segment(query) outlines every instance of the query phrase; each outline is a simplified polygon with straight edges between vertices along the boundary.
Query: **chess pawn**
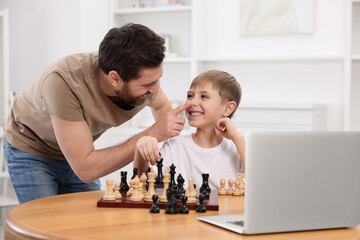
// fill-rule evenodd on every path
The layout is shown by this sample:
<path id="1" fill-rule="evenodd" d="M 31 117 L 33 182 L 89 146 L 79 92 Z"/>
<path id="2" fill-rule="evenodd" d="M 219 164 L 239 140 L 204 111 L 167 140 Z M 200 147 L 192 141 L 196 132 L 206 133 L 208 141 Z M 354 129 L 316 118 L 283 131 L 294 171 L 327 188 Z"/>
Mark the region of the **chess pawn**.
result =
<path id="1" fill-rule="evenodd" d="M 244 178 L 240 178 L 240 191 L 243 196 L 245 192 L 245 183 L 243 179 Z M 241 176 L 244 177 L 244 174 Z"/>
<path id="2" fill-rule="evenodd" d="M 113 186 L 114 180 L 106 180 L 106 192 L 104 196 L 103 197 L 104 200 L 115 200 L 116 198 L 113 190 Z"/>
<path id="3" fill-rule="evenodd" d="M 151 167 L 150 173 L 149 171 L 148 175 L 149 181 L 148 179 L 149 185 L 148 192 L 146 194 L 144 198 L 144 201 L 152 201 L 152 196 L 156 194 L 154 186 L 155 182 L 156 174 Z"/>
<path id="4" fill-rule="evenodd" d="M 134 188 L 133 187 L 134 183 L 134 179 L 130 179 L 129 182 L 130 188 L 128 192 L 127 193 L 128 196 L 131 196 L 133 194 Z"/>
<path id="5" fill-rule="evenodd" d="M 142 201 L 143 198 L 141 193 L 142 183 L 141 185 L 140 180 L 138 176 L 136 175 L 134 179 L 134 181 L 133 188 L 134 188 L 132 196 L 130 197 L 130 201 Z"/>
<path id="6" fill-rule="evenodd" d="M 205 195 L 201 194 L 199 196 L 199 203 L 197 207 L 196 208 L 196 212 L 198 212 L 202 213 L 206 212 L 206 208 L 205 208 L 203 203 L 205 198 Z"/>
<path id="7" fill-rule="evenodd" d="M 162 193 L 159 199 L 160 202 L 167 202 L 166 191 L 168 189 L 170 181 L 170 174 L 168 173 L 163 174 L 164 178 L 163 177 L 164 188 Z"/>
<path id="8" fill-rule="evenodd" d="M 241 172 L 237 173 L 237 178 L 236 179 L 240 181 L 241 178 L 243 177 Z"/>
<path id="9" fill-rule="evenodd" d="M 183 214 L 187 214 L 189 213 L 189 209 L 188 209 L 186 204 L 188 197 L 184 195 L 182 195 L 181 198 L 181 207 L 179 209 L 179 213 Z"/>
<path id="10" fill-rule="evenodd" d="M 196 196 L 196 192 L 194 187 L 193 180 L 191 177 L 188 181 L 188 189 L 186 193 L 187 198 L 188 196 L 188 201 L 186 202 L 191 203 L 196 203 L 197 201 Z"/>
<path id="11" fill-rule="evenodd" d="M 152 206 L 149 211 L 151 213 L 159 213 L 160 211 L 159 207 L 157 206 L 158 196 L 156 195 L 152 195 L 152 202 L 153 202 Z"/>
<path id="12" fill-rule="evenodd" d="M 234 196 L 240 196 L 241 195 L 240 188 L 240 182 L 241 181 L 237 180 L 235 182 L 235 191 L 233 193 Z"/>
<path id="13" fill-rule="evenodd" d="M 231 179 L 229 179 L 228 182 L 229 187 L 227 191 L 228 196 L 229 195 L 232 195 L 234 190 L 233 187 L 233 183 L 235 182 Z"/>
<path id="14" fill-rule="evenodd" d="M 220 186 L 221 186 L 218 192 L 219 195 L 226 195 L 227 193 L 226 189 L 225 188 L 226 181 L 225 179 L 221 179 L 220 182 Z"/>
<path id="15" fill-rule="evenodd" d="M 117 199 L 121 199 L 122 197 L 122 196 L 120 192 L 120 183 L 119 182 L 115 182 L 115 187 L 114 185 L 115 192 L 114 192 L 116 200 Z"/>

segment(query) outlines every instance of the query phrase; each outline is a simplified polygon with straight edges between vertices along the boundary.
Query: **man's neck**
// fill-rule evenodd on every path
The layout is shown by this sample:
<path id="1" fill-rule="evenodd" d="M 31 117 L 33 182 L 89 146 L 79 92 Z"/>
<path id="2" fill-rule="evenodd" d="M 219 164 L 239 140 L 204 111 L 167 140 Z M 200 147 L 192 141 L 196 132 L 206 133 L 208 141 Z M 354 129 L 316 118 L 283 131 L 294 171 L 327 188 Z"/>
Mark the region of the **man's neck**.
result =
<path id="1" fill-rule="evenodd" d="M 130 105 L 123 101 L 117 96 L 107 96 L 109 99 L 111 101 L 120 108 L 124 110 L 132 110 L 135 106 Z"/>

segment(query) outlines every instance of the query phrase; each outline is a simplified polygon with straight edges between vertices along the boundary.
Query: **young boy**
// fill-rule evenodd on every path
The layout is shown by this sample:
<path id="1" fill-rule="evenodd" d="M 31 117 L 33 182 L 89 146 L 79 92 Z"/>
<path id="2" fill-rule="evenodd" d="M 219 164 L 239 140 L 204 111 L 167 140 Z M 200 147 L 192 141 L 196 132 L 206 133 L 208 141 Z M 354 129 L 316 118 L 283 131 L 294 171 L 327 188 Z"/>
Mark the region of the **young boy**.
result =
<path id="1" fill-rule="evenodd" d="M 239 84 L 233 76 L 225 72 L 216 70 L 210 70 L 199 75 L 194 79 L 187 94 L 187 99 L 186 103 L 187 109 L 185 110 L 190 126 L 197 128 L 195 134 L 177 136 L 166 140 L 160 150 L 156 139 L 148 136 L 142 138 L 137 142 L 135 152 L 134 167 L 138 168 L 140 173 L 145 172 L 149 164 L 153 165 L 163 157 L 163 173 L 168 172 L 168 167 L 173 163 L 176 167 L 176 178 L 180 173 L 185 180 L 193 179 L 197 187 L 200 187 L 202 183 L 202 173 L 209 173 L 209 185 L 211 189 L 220 189 L 220 178 L 236 180 L 236 174 L 241 171 L 244 172 L 245 154 L 245 142 L 244 138 L 236 128 L 230 119 L 235 112 L 240 102 L 242 90 Z M 186 182 L 184 188 L 188 187 Z"/>

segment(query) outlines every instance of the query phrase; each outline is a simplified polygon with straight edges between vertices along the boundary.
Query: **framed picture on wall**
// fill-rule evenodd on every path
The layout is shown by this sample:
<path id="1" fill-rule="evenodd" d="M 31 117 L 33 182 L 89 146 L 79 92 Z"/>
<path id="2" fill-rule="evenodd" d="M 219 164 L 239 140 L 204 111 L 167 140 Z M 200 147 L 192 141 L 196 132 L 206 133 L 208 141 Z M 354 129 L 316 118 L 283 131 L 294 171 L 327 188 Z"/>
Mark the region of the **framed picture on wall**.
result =
<path id="1" fill-rule="evenodd" d="M 314 28 L 314 0 L 240 0 L 240 31 L 241 35 L 257 35 L 280 34 L 313 33 Z"/>

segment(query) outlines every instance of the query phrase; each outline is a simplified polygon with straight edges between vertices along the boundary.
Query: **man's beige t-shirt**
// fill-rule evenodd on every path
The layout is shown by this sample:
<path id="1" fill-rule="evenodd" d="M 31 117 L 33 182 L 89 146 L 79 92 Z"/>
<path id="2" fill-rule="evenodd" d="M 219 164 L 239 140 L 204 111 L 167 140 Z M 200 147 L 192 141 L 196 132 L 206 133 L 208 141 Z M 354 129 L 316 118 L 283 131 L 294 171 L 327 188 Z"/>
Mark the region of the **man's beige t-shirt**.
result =
<path id="1" fill-rule="evenodd" d="M 151 102 L 155 96 L 154 94 L 149 94 L 146 100 L 141 106 L 137 106 L 130 110 L 125 110 L 120 108 L 112 102 L 107 97 L 100 88 L 99 78 L 98 53 L 87 53 L 83 54 L 75 54 L 67 56 L 59 60 L 47 68 L 39 79 L 28 89 L 14 101 L 11 112 L 5 125 L 5 136 L 8 142 L 14 147 L 31 154 L 48 158 L 64 160 L 65 158 L 61 151 L 56 139 L 50 117 L 50 113 L 61 119 L 69 121 L 86 121 L 91 132 L 94 141 L 109 128 L 121 125 L 132 117 Z"/>

